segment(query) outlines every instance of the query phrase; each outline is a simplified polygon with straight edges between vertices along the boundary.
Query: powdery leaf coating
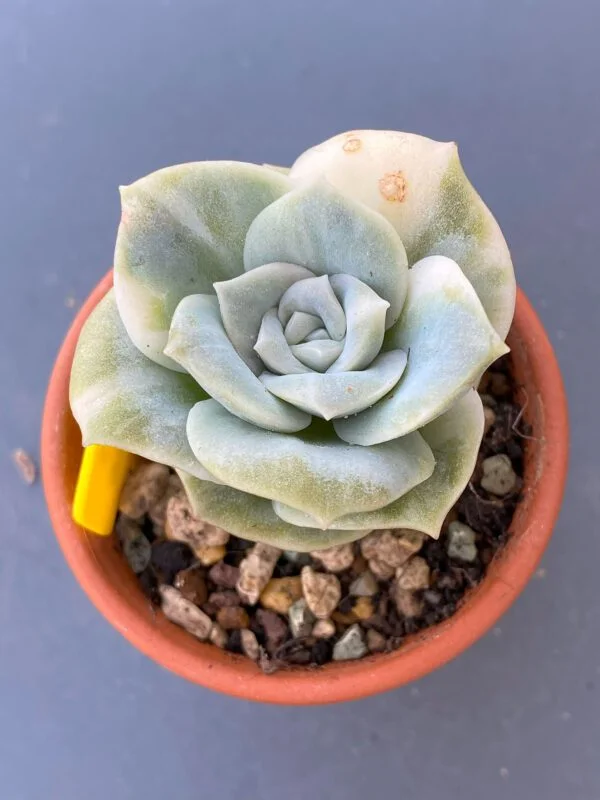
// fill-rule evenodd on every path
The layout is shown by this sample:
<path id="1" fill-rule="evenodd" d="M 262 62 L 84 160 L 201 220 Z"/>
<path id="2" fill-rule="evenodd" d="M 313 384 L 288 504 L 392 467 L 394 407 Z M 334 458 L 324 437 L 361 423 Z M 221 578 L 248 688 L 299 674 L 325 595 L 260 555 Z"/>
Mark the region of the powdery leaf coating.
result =
<path id="1" fill-rule="evenodd" d="M 370 286 L 382 299 L 390 304 L 387 314 L 387 328 L 398 319 L 405 297 L 408 274 L 406 254 L 402 242 L 390 224 L 381 216 L 322 181 L 289 193 L 265 209 L 252 224 L 248 232 L 244 253 L 244 267 L 247 272 L 263 264 L 278 261 L 295 263 L 306 267 L 317 275 L 349 274 Z"/>
<path id="2" fill-rule="evenodd" d="M 373 447 L 353 448 L 336 439 L 299 437 L 263 431 L 230 414 L 212 399 L 197 404 L 189 414 L 187 426 L 188 437 L 195 455 L 210 473 L 237 489 L 277 501 L 314 514 L 318 527 L 327 528 L 331 522 L 349 509 L 357 511 L 379 508 L 398 497 L 431 475 L 434 468 L 434 460 L 429 448 L 418 433 Z"/>
<path id="3" fill-rule="evenodd" d="M 242 272 L 242 255 L 248 228 L 259 213 L 288 190 L 289 182 L 283 175 L 256 165 L 229 161 L 182 164 L 159 170 L 121 189 L 122 216 L 117 238 L 114 261 L 115 292 L 120 313 L 131 340 L 147 357 L 164 366 L 180 369 L 163 353 L 173 313 L 180 301 L 189 294 L 213 293 L 213 283 L 235 277 Z"/>
<path id="4" fill-rule="evenodd" d="M 407 299 L 399 322 L 388 334 L 385 345 L 392 349 L 399 348 L 410 354 L 402 381 L 396 389 L 374 407 L 346 420 L 336 420 L 334 427 L 340 438 L 355 444 L 370 445 L 398 437 L 420 428 L 444 412 L 477 381 L 479 377 L 490 364 L 509 350 L 494 331 L 476 294 L 456 263 L 445 257 L 435 256 L 421 261 L 410 270 Z"/>
<path id="5" fill-rule="evenodd" d="M 141 354 L 128 337 L 116 307 L 112 289 L 99 303 L 86 321 L 79 338 L 72 366 L 70 384 L 70 403 L 73 414 L 81 429 L 84 447 L 90 444 L 111 445 L 160 463 L 178 468 L 205 480 L 214 480 L 193 455 L 187 440 L 185 428 L 190 409 L 206 395 L 191 377 L 160 367 Z"/>

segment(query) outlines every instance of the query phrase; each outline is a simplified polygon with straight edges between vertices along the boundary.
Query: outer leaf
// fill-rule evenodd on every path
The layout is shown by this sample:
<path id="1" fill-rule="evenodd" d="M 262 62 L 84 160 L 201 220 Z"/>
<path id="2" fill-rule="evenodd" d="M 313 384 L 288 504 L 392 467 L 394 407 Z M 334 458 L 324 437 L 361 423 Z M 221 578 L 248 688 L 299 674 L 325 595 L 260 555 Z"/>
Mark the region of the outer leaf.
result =
<path id="1" fill-rule="evenodd" d="M 365 369 L 380 352 L 384 337 L 386 312 L 389 304 L 377 295 L 364 283 L 351 276 L 342 274 L 330 277 L 331 284 L 344 309 L 347 329 L 344 350 L 340 356 L 330 368 L 329 372 L 338 372 Z"/>
<path id="2" fill-rule="evenodd" d="M 244 268 L 248 271 L 271 261 L 287 261 L 305 266 L 317 275 L 347 273 L 361 280 L 368 285 L 381 297 L 389 302 L 386 327 L 390 327 L 398 318 L 405 298 L 407 279 L 407 259 L 402 242 L 389 223 L 378 214 L 339 192 L 325 182 L 319 182 L 290 193 L 266 208 L 255 220 L 248 231 L 244 253 Z"/>
<path id="3" fill-rule="evenodd" d="M 445 255 L 458 263 L 474 287 L 491 321 L 501 338 L 505 338 L 510 326 L 514 310 L 516 287 L 509 251 L 497 223 L 464 174 L 454 143 L 441 143 L 410 133 L 364 130 L 341 134 L 303 153 L 291 168 L 290 177 L 297 187 L 323 178 L 352 198 L 359 200 L 388 219 L 402 239 L 411 265 L 427 255 Z"/>
<path id="4" fill-rule="evenodd" d="M 194 453 L 209 471 L 229 486 L 261 497 L 278 500 L 310 513 L 323 529 L 343 513 L 382 507 L 431 475 L 435 462 L 429 448 L 418 434 L 371 448 L 354 448 L 334 439 L 327 439 L 315 426 L 302 437 L 262 431 L 229 414 L 212 399 L 197 404 L 189 414 L 187 428 L 188 438 Z"/>
<path id="5" fill-rule="evenodd" d="M 455 263 L 445 257 L 433 256 L 422 260 L 410 270 L 408 295 L 401 318 L 386 340 L 386 347 L 404 349 L 408 354 L 408 364 L 402 380 L 394 391 L 375 406 L 352 418 L 334 422 L 339 437 L 354 444 L 369 445 L 393 439 L 418 429 L 445 411 L 476 382 L 482 372 L 508 349 L 493 329 L 473 288 Z"/>
<path id="6" fill-rule="evenodd" d="M 212 293 L 212 283 L 234 277 L 242 272 L 242 255 L 246 234 L 253 219 L 267 206 L 286 192 L 290 186 L 287 178 L 268 168 L 237 162 L 201 162 L 178 165 L 157 171 L 121 189 L 122 215 L 115 251 L 115 292 L 120 313 L 131 339 L 143 353 L 158 363 L 177 368 L 163 353 L 173 313 L 182 297 L 195 293 Z"/>
<path id="7" fill-rule="evenodd" d="M 196 460 L 187 442 L 186 423 L 191 406 L 207 396 L 191 377 L 161 367 L 143 356 L 131 342 L 121 321 L 112 289 L 96 307 L 88 319 L 80 335 L 71 371 L 70 402 L 73 413 L 81 429 L 84 445 L 97 444 L 111 445 L 173 467 L 181 468 L 203 479 L 215 480 Z"/>
<path id="8" fill-rule="evenodd" d="M 332 547 L 354 541 L 366 535 L 368 530 L 325 531 L 315 528 L 287 524 L 276 515 L 270 501 L 246 493 L 227 486 L 219 485 L 195 478 L 179 470 L 179 473 L 195 513 L 201 518 L 238 536 L 251 540 L 270 544 L 282 549 L 304 552 Z"/>
<path id="9" fill-rule="evenodd" d="M 461 495 L 473 473 L 483 434 L 484 419 L 482 403 L 476 391 L 471 389 L 444 414 L 423 428 L 420 432 L 433 451 L 437 463 L 431 477 L 386 507 L 376 511 L 347 515 L 332 522 L 332 528 L 339 529 L 367 526 L 374 529 L 389 528 L 407 528 L 424 532 L 435 539 L 439 537 L 444 519 Z M 307 515 L 275 505 L 276 513 L 291 524 L 308 525 L 315 524 Z"/>
<path id="10" fill-rule="evenodd" d="M 232 413 L 256 425 L 273 430 L 293 432 L 303 429 L 311 423 L 309 416 L 272 396 L 237 353 L 227 336 L 221 322 L 216 297 L 207 295 L 190 295 L 180 302 L 174 315 L 166 353 L 189 372 L 206 391 Z"/>
<path id="11" fill-rule="evenodd" d="M 352 372 L 277 376 L 266 372 L 259 377 L 271 393 L 299 408 L 328 420 L 356 413 L 374 404 L 394 387 L 400 378 L 407 362 L 406 354 L 401 349 L 381 354 L 366 370 Z"/>
<path id="12" fill-rule="evenodd" d="M 248 273 L 244 273 L 231 280 L 215 283 L 214 288 L 218 298 L 222 322 L 230 340 L 239 354 L 253 371 L 258 375 L 263 369 L 263 365 L 253 349 L 257 340 L 263 316 L 268 310 L 277 305 L 287 289 L 299 280 L 314 277 L 310 271 L 294 264 L 272 263 L 257 268 Z"/>

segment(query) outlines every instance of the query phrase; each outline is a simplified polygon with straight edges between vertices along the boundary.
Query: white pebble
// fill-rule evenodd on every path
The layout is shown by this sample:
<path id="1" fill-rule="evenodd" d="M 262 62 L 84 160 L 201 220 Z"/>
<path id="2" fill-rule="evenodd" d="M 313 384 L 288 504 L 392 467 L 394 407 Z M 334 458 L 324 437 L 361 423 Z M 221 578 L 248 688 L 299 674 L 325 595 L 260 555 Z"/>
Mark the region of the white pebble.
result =
<path id="1" fill-rule="evenodd" d="M 449 524 L 448 533 L 447 553 L 450 558 L 469 563 L 473 562 L 477 559 L 478 551 L 475 543 L 476 535 L 472 528 L 458 521 L 455 521 Z"/>
<path id="2" fill-rule="evenodd" d="M 518 479 L 510 460 L 505 454 L 500 454 L 489 457 L 482 462 L 483 477 L 481 478 L 480 485 L 487 491 L 497 496 L 502 497 L 514 491 Z"/>

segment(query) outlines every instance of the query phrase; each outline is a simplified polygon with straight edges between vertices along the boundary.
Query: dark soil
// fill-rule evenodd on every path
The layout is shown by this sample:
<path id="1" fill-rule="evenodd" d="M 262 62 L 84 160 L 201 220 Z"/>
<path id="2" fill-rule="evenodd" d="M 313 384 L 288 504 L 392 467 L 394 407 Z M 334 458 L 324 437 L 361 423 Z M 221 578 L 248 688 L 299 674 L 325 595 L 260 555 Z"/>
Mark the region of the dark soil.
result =
<path id="1" fill-rule="evenodd" d="M 202 568 L 208 600 L 199 607 L 214 620 L 220 608 L 242 605 L 249 616 L 248 628 L 254 632 L 261 648 L 260 665 L 266 673 L 293 665 L 317 667 L 331 661 L 334 646 L 349 626 L 358 622 L 367 642 L 379 638 L 378 651 L 390 651 L 400 647 L 407 636 L 449 618 L 463 602 L 468 592 L 482 580 L 491 561 L 507 539 L 513 514 L 519 499 L 518 490 L 505 497 L 495 497 L 482 489 L 479 483 L 482 461 L 492 455 L 503 454 L 508 456 L 519 479 L 523 473 L 523 450 L 530 431 L 522 419 L 522 411 L 515 398 L 515 387 L 511 377 L 509 356 L 495 363 L 482 380 L 479 388 L 485 405 L 493 410 L 495 417 L 484 437 L 473 477 L 457 504 L 448 516 L 439 540 L 426 538 L 418 554 L 426 560 L 431 570 L 430 587 L 419 593 L 423 608 L 419 616 L 407 617 L 398 612 L 393 597 L 393 580 L 379 581 L 377 593 L 372 597 L 373 613 L 368 619 L 358 619 L 352 615 L 356 599 L 348 594 L 349 585 L 366 566 L 358 543 L 354 544 L 355 562 L 349 569 L 337 574 L 342 590 L 342 597 L 332 617 L 337 631 L 330 639 L 317 639 L 311 636 L 296 639 L 292 637 L 287 617 L 261 607 L 244 605 L 235 590 L 239 564 L 254 544 L 231 535 L 226 547 L 226 554 L 217 564 Z M 174 584 L 177 574 L 196 562 L 194 554 L 186 544 L 165 539 L 162 531 L 156 530 L 147 516 L 140 523 L 141 531 L 153 545 L 150 564 L 138 577 L 142 588 L 154 605 L 160 602 L 158 584 Z M 468 564 L 448 556 L 448 524 L 455 519 L 466 524 L 476 532 L 477 557 Z M 303 566 L 308 565 L 321 572 L 324 567 L 307 554 L 302 554 L 295 562 L 281 555 L 275 567 L 273 578 L 298 576 Z M 227 630 L 226 648 L 235 653 L 243 653 L 240 629 Z M 382 636 L 367 638 L 370 629 Z"/>

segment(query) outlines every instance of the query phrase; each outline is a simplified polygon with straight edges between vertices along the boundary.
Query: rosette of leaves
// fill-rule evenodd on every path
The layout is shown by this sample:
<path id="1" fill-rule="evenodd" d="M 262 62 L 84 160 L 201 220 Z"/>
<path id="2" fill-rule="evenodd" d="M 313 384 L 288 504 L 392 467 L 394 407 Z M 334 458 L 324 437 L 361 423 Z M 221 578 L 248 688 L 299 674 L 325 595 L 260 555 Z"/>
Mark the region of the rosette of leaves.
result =
<path id="1" fill-rule="evenodd" d="M 92 312 L 80 336 L 71 374 L 71 405 L 85 442 L 113 445 L 178 469 L 197 515 L 240 536 L 298 550 L 322 548 L 353 540 L 376 528 L 406 527 L 437 537 L 443 520 L 472 474 L 483 431 L 483 409 L 474 387 L 483 371 L 508 349 L 504 343 L 514 311 L 515 283 L 509 252 L 498 225 L 465 176 L 455 146 L 400 132 L 360 131 L 343 134 L 305 152 L 289 171 L 238 162 L 199 162 L 165 168 L 121 189 L 122 213 L 115 251 L 114 287 Z"/>

